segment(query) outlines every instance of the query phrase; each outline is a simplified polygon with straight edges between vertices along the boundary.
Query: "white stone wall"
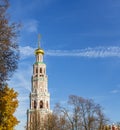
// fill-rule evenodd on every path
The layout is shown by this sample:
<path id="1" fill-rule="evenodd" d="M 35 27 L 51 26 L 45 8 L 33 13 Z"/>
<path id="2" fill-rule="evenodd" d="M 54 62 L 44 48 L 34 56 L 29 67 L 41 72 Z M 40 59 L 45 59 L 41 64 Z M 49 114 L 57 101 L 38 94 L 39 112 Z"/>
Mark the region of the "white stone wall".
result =
<path id="1" fill-rule="evenodd" d="M 46 64 L 43 63 L 43 54 L 40 54 L 36 55 L 36 60 L 33 66 L 33 73 L 31 82 L 32 88 L 31 87 L 30 102 L 30 108 L 27 113 L 27 117 L 28 119 L 27 124 L 28 128 L 32 127 L 30 126 L 34 121 L 35 119 L 34 119 L 35 114 L 33 114 L 37 111 L 39 116 L 40 116 L 43 121 L 45 116 L 45 115 L 49 113 L 50 113 L 50 95 L 48 91 L 48 76 L 46 74 Z M 38 121 L 41 120 L 38 117 L 36 118 Z"/>

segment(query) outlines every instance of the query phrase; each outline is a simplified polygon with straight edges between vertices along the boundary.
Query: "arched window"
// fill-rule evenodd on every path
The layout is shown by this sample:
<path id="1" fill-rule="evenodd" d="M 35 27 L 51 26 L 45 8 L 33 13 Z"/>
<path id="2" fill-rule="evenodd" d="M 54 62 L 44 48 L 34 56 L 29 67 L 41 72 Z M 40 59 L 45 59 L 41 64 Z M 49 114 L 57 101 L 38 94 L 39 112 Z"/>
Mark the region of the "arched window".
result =
<path id="1" fill-rule="evenodd" d="M 40 73 L 42 73 L 42 68 L 40 68 Z"/>
<path id="2" fill-rule="evenodd" d="M 37 105 L 37 103 L 34 99 L 34 109 L 36 109 Z"/>
<path id="3" fill-rule="evenodd" d="M 41 99 L 40 104 L 40 108 L 43 108 L 43 101 Z"/>

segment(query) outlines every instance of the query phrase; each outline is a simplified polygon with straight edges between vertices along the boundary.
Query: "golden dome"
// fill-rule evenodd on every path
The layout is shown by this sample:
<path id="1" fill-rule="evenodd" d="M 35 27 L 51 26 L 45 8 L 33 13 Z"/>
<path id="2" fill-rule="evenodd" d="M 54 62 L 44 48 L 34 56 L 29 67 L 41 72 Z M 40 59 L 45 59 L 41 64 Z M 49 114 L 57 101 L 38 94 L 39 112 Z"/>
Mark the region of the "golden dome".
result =
<path id="1" fill-rule="evenodd" d="M 40 48 L 39 48 L 35 50 L 35 54 L 37 55 L 40 54 L 44 55 L 44 50 L 43 50 Z"/>

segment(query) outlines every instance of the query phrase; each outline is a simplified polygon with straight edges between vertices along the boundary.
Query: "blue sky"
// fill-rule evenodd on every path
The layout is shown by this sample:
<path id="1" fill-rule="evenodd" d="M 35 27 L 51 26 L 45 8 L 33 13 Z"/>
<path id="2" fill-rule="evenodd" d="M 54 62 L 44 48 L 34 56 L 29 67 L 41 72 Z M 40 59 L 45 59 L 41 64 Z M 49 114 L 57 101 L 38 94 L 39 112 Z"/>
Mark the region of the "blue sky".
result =
<path id="1" fill-rule="evenodd" d="M 29 107 L 29 94 L 31 90 L 31 86 L 32 66 L 35 61 L 34 51 L 37 46 L 37 37 L 39 33 L 42 35 L 41 46 L 45 51 L 44 61 L 47 66 L 47 72 L 49 84 L 49 91 L 51 95 L 51 109 L 53 108 L 55 103 L 59 102 L 63 103 L 67 100 L 69 95 L 73 94 L 87 98 L 92 98 L 95 102 L 100 104 L 104 109 L 106 116 L 111 119 L 111 122 L 115 122 L 120 121 L 119 115 L 120 105 L 120 39 L 120 0 L 23 0 L 10 0 L 11 5 L 8 12 L 11 14 L 11 20 L 22 23 L 22 27 L 18 41 L 20 48 L 20 54 L 21 58 L 19 62 L 19 67 L 9 83 L 11 87 L 15 87 L 15 90 L 19 92 L 19 106 L 15 115 L 21 122 L 16 129 L 19 130 L 19 129 L 23 130 L 26 123 L 26 112 Z"/>

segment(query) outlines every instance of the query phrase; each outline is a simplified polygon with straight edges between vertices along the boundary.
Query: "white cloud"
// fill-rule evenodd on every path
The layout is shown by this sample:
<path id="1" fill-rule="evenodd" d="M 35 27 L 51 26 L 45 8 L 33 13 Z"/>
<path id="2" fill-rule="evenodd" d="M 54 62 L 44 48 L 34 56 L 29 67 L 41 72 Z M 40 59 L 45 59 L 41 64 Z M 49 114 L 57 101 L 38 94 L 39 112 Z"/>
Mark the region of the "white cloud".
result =
<path id="1" fill-rule="evenodd" d="M 35 53 L 34 52 L 35 49 L 29 46 L 21 47 L 20 45 L 20 56 L 22 57 L 26 57 L 31 56 Z"/>
<path id="2" fill-rule="evenodd" d="M 36 20 L 30 20 L 24 23 L 24 30 L 29 32 L 32 33 L 38 33 L 38 25 L 40 23 Z"/>
<path id="3" fill-rule="evenodd" d="M 79 50 L 73 50 L 69 51 L 65 50 L 50 50 L 46 51 L 46 55 L 51 56 L 69 56 L 82 57 L 97 58 L 102 57 L 100 58 L 109 57 L 120 57 L 120 47 L 112 46 L 108 47 L 103 47 L 87 48 Z"/>
<path id="4" fill-rule="evenodd" d="M 112 94 L 116 94 L 120 92 L 120 90 L 114 89 L 116 90 L 112 90 L 111 92 Z"/>
<path id="5" fill-rule="evenodd" d="M 30 78 L 32 74 L 32 66 L 29 64 L 22 62 L 24 63 L 20 63 L 20 67 L 17 73 L 16 72 L 12 80 L 10 82 L 10 86 L 13 86 L 19 93 L 19 98 L 18 96 L 19 102 L 19 106 L 16 113 L 16 117 L 22 122 L 16 127 L 19 128 L 25 126 L 26 120 L 26 112 L 29 106 L 29 94 L 31 90 L 31 87 Z M 45 50 L 46 57 L 47 56 L 66 56 L 83 57 L 95 58 L 100 57 L 120 57 L 120 47 L 115 46 L 112 46 L 108 47 L 103 47 L 87 48 L 79 50 Z M 21 45 L 20 50 L 20 55 L 25 58 L 32 56 L 34 56 L 34 51 L 36 49 L 29 46 L 26 46 L 22 47 Z M 120 91 L 116 90 L 111 91 L 111 93 L 115 93 L 113 94 L 120 92 Z"/>
<path id="6" fill-rule="evenodd" d="M 97 58 L 101 57 L 99 58 L 112 57 L 120 57 L 120 47 L 116 46 L 112 46 L 108 47 L 103 47 L 87 48 L 79 50 L 68 50 L 70 51 L 66 50 L 46 50 L 45 52 L 46 56 L 66 56 L 81 57 L 96 58 Z M 31 46 L 27 46 L 25 47 L 20 47 L 20 51 L 21 55 L 25 57 L 29 56 L 33 56 L 33 55 L 35 48 L 29 47 Z"/>

